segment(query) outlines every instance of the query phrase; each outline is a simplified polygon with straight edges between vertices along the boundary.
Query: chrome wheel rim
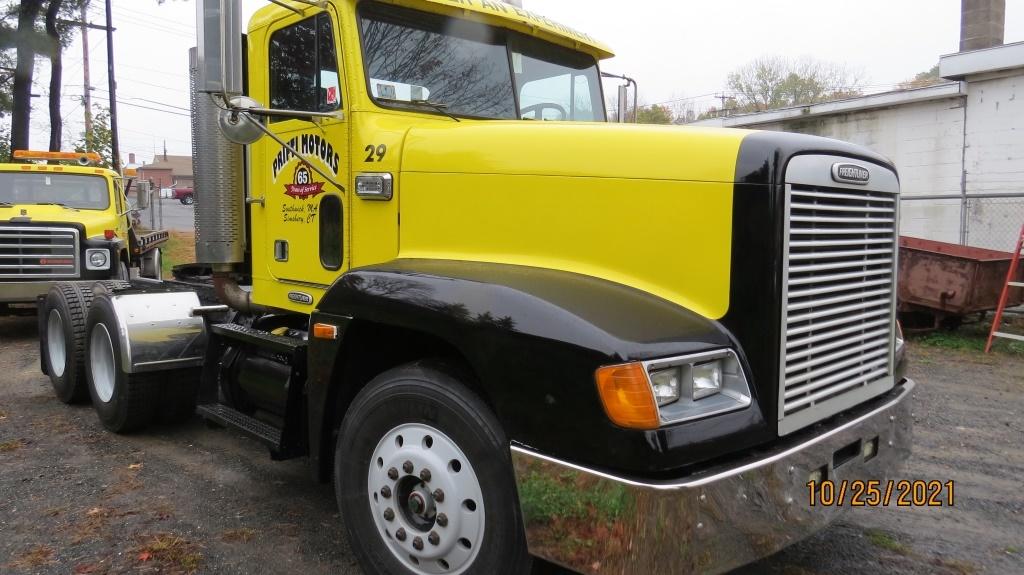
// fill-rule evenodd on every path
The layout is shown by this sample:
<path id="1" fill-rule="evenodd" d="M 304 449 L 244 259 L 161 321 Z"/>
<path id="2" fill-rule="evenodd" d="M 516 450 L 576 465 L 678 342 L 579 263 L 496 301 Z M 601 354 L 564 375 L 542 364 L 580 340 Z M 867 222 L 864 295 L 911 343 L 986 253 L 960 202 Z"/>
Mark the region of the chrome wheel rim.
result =
<path id="1" fill-rule="evenodd" d="M 49 367 L 52 374 L 56 377 L 62 377 L 66 369 L 67 353 L 65 342 L 65 338 L 63 320 L 58 310 L 54 309 L 49 312 L 47 320 L 47 352 L 49 360 Z"/>
<path id="2" fill-rule="evenodd" d="M 409 570 L 418 574 L 458 574 L 469 570 L 483 543 L 485 523 L 485 511 L 480 482 L 466 455 L 450 437 L 431 426 L 420 424 L 405 424 L 392 429 L 379 442 L 370 459 L 367 484 L 370 510 L 379 533 L 389 550 Z"/>
<path id="3" fill-rule="evenodd" d="M 97 323 L 93 328 L 90 338 L 90 370 L 94 390 L 99 400 L 105 403 L 109 402 L 113 395 L 116 375 L 113 346 L 109 332 L 103 323 Z"/>

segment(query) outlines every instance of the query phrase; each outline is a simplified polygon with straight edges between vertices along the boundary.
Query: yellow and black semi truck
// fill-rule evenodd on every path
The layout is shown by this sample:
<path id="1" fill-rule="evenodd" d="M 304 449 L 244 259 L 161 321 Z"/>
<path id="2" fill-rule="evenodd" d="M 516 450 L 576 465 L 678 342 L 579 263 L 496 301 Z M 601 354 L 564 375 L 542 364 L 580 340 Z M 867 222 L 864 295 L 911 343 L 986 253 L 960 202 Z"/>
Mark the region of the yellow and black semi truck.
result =
<path id="1" fill-rule="evenodd" d="M 238 2 L 198 1 L 199 48 L 192 53 L 198 267 L 178 268 L 175 280 L 94 285 L 80 345 L 68 351 L 103 425 L 118 433 L 193 414 L 244 430 L 267 444 L 274 459 L 307 457 L 314 479 L 333 482 L 351 546 L 367 573 L 524 573 L 536 556 L 585 573 L 718 573 L 763 557 L 825 527 L 842 507 L 810 505 L 808 490 L 832 481 L 891 479 L 910 452 L 912 381 L 904 376 L 895 312 L 899 180 L 891 162 L 861 147 L 797 134 L 607 124 L 599 63 L 612 52 L 591 37 L 516 6 L 485 0 L 279 1 L 258 11 L 242 35 Z M 54 361 L 44 331 L 44 364 Z"/>

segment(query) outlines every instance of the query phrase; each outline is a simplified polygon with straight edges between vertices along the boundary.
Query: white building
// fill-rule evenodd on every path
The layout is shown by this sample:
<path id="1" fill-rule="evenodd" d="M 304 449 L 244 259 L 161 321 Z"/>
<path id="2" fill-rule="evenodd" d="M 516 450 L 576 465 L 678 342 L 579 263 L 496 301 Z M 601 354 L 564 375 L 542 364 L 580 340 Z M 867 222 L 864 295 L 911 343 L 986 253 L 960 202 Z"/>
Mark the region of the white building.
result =
<path id="1" fill-rule="evenodd" d="M 890 158 L 898 168 L 902 186 L 902 235 L 1011 251 L 1024 221 L 1024 42 L 942 56 L 939 73 L 947 82 L 929 87 L 871 95 L 852 99 L 707 120 L 698 124 L 807 133 L 829 137 L 864 145 Z"/>

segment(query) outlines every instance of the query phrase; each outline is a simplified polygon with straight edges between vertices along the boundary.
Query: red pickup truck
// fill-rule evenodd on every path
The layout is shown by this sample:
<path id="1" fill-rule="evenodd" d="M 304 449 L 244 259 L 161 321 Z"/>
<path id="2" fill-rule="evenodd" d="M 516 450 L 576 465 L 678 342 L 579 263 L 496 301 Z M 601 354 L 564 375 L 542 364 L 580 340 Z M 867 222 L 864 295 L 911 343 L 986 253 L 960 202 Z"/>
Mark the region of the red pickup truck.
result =
<path id="1" fill-rule="evenodd" d="M 178 200 L 185 205 L 190 205 L 194 204 L 194 188 L 173 188 L 173 198 Z"/>

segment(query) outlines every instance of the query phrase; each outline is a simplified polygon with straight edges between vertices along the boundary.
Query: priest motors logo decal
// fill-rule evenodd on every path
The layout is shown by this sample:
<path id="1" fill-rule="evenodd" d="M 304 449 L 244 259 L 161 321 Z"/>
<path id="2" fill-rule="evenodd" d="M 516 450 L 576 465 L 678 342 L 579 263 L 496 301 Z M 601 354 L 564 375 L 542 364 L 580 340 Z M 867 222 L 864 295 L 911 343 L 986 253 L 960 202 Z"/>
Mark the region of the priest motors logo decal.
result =
<path id="1" fill-rule="evenodd" d="M 322 193 L 325 183 L 313 181 L 313 172 L 306 164 L 301 164 L 295 168 L 293 183 L 285 185 L 285 195 L 300 200 L 304 200 L 312 198 Z"/>

